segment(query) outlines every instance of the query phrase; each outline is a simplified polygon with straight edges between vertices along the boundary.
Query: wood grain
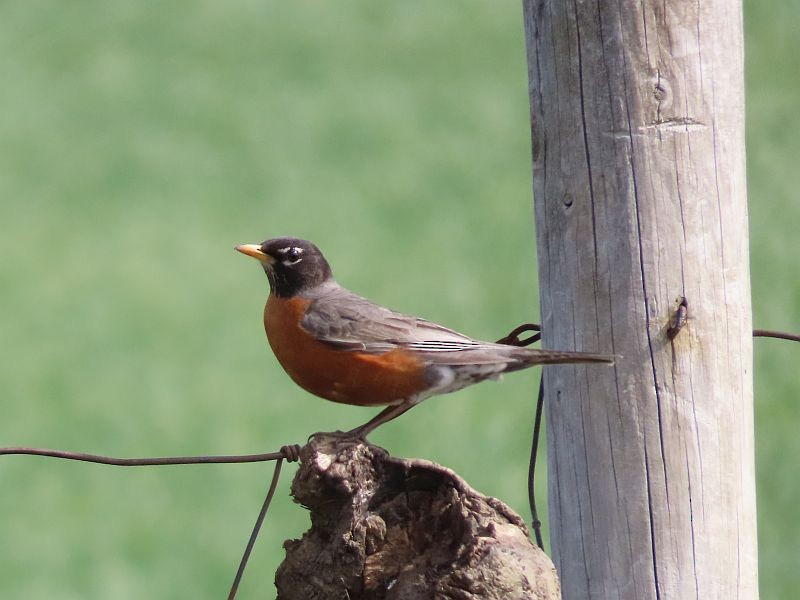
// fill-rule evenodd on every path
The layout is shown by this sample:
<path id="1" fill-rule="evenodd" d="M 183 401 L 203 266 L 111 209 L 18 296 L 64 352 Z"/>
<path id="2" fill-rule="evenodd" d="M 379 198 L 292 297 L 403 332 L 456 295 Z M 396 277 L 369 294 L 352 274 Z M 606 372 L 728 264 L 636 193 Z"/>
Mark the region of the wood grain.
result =
<path id="1" fill-rule="evenodd" d="M 523 0 L 530 83 L 534 186 L 544 347 L 621 354 L 614 369 L 582 366 L 546 367 L 552 551 L 566 599 L 603 598 L 737 598 L 758 598 L 753 432 L 751 320 L 745 168 L 742 24 L 742 4 L 736 0 L 610 2 Z M 687 299 L 687 321 L 673 341 L 666 335 L 682 297 Z"/>

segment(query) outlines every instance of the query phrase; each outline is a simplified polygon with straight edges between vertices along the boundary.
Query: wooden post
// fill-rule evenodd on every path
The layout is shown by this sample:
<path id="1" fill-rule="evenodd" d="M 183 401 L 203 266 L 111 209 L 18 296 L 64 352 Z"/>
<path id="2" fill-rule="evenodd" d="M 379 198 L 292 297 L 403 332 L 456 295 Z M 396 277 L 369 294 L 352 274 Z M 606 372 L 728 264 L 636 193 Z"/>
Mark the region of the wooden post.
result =
<path id="1" fill-rule="evenodd" d="M 758 598 L 753 432 L 751 320 L 744 148 L 742 9 L 740 0 L 692 2 L 549 0 L 524 0 L 533 140 L 533 166 L 544 347 L 613 352 L 621 356 L 614 369 L 580 366 L 547 367 L 545 375 L 549 433 L 550 517 L 553 557 L 561 578 L 564 599 Z M 688 321 L 672 341 L 667 334 L 683 296 L 688 302 Z"/>

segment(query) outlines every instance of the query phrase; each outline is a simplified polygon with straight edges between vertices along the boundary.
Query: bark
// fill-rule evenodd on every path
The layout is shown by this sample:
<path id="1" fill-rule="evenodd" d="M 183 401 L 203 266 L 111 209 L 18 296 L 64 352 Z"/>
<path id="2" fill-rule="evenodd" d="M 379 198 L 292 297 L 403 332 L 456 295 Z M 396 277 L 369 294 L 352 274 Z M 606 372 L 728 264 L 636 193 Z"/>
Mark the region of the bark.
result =
<path id="1" fill-rule="evenodd" d="M 611 2 L 524 0 L 533 140 L 533 170 L 544 347 L 612 352 L 621 356 L 614 369 L 579 366 L 547 367 L 545 377 L 547 396 L 551 540 L 565 599 L 758 598 L 753 431 L 751 321 L 744 141 L 742 15 L 740 0 L 677 1 L 621 0 Z M 688 320 L 673 341 L 667 334 L 682 296 L 688 300 Z"/>
<path id="2" fill-rule="evenodd" d="M 355 443 L 335 436 L 319 434 L 301 451 L 301 465 L 291 486 L 294 500 L 310 509 L 312 526 L 300 540 L 285 541 L 286 557 L 275 576 L 280 600 L 327 600 L 498 599 L 508 600 L 521 599 L 552 600 L 560 598 L 558 581 L 550 559 L 530 541 L 524 521 L 499 500 L 479 494 L 451 470 L 428 461 L 392 458 L 385 450 L 370 444 Z"/>

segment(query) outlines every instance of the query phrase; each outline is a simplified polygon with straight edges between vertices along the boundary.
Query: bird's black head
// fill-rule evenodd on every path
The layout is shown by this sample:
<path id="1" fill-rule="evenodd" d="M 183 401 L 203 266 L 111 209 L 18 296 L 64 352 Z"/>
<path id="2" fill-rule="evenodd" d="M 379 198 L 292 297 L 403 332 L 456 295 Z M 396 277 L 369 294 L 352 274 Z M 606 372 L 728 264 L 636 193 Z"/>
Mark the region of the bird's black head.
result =
<path id="1" fill-rule="evenodd" d="M 281 297 L 292 297 L 327 281 L 333 277 L 330 267 L 318 247 L 309 241 L 290 237 L 283 237 L 267 240 L 260 245 L 250 244 L 236 246 L 237 250 L 260 261 L 268 277 L 272 293 Z"/>

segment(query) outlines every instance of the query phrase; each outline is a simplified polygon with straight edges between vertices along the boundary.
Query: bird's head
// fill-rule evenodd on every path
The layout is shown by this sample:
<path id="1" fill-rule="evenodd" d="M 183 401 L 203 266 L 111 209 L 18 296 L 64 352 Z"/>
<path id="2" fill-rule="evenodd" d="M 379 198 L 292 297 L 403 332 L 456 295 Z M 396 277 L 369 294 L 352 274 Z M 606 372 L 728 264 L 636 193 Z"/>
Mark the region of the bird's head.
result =
<path id="1" fill-rule="evenodd" d="M 267 240 L 260 244 L 247 244 L 236 246 L 236 250 L 259 260 L 267 275 L 272 293 L 281 297 L 292 297 L 327 281 L 332 278 L 331 268 L 318 247 L 309 241 L 291 237 L 283 237 Z"/>

